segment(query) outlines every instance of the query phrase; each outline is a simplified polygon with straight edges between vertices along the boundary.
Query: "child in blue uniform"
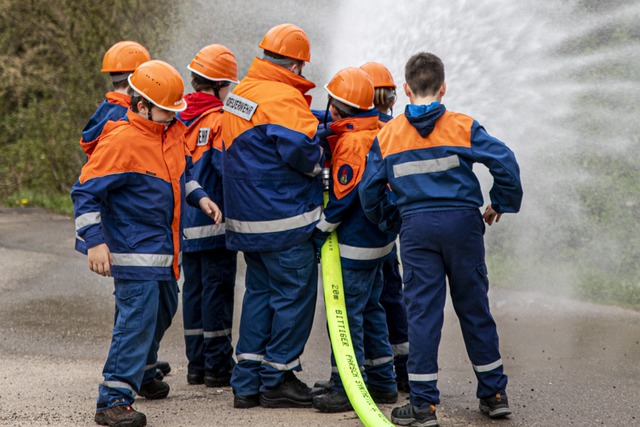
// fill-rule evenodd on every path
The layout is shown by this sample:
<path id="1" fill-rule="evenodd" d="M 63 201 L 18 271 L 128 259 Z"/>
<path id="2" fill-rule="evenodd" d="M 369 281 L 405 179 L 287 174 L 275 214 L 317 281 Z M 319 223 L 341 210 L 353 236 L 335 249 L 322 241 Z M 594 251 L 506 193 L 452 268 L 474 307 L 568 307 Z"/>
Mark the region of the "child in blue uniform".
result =
<path id="1" fill-rule="evenodd" d="M 454 308 L 459 319 L 467 351 L 478 381 L 477 396 L 480 400 L 480 409 L 494 419 L 511 414 L 505 391 L 507 383 L 499 350 L 496 326 L 489 309 L 487 268 L 485 264 L 484 233 L 486 224 L 491 225 L 499 220 L 502 214 L 519 212 L 523 194 L 517 162 L 512 152 L 504 143 L 489 135 L 483 127 L 471 117 L 446 110 L 441 100 L 446 91 L 443 62 L 431 53 L 419 53 L 410 58 L 405 69 L 405 91 L 411 102 L 403 114 L 391 120 L 379 133 L 371 151 L 360 189 L 363 207 L 371 220 L 394 228 L 400 224 L 400 243 L 405 297 L 409 328 L 408 376 L 410 384 L 410 403 L 392 410 L 392 421 L 400 425 L 423 426 L 438 426 L 435 411 L 441 397 L 437 388 L 438 370 L 437 356 L 443 321 L 447 279 Z M 487 166 L 494 180 L 490 193 L 491 202 L 482 215 L 479 210 L 483 203 L 481 188 L 472 168 L 477 161 Z M 396 197 L 392 202 L 386 191 L 388 185 Z"/>

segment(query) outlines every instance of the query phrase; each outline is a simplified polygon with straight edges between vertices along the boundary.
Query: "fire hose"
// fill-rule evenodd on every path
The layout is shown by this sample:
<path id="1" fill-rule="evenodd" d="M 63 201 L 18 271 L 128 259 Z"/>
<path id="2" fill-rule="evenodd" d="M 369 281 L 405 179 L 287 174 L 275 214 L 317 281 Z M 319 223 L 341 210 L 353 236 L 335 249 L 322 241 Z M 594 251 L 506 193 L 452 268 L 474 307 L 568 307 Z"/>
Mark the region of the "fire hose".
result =
<path id="1" fill-rule="evenodd" d="M 355 356 L 349 328 L 344 294 L 340 256 L 337 234 L 335 229 L 327 239 L 321 249 L 321 263 L 326 314 L 331 344 L 340 377 L 349 400 L 359 418 L 366 427 L 394 426 L 379 409 L 371 397 L 361 374 L 359 365 Z M 324 200 L 325 207 L 329 198 L 328 192 L 330 171 L 323 168 Z"/>

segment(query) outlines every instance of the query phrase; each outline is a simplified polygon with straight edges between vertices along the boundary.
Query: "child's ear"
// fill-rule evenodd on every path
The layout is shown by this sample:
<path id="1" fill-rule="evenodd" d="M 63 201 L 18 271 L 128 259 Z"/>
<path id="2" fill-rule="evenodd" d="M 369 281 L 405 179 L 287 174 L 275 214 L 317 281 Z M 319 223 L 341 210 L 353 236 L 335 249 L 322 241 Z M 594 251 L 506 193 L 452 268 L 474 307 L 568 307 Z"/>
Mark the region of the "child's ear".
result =
<path id="1" fill-rule="evenodd" d="M 440 88 L 438 93 L 438 97 L 441 98 L 445 95 L 446 91 L 446 82 L 443 82 L 442 86 Z"/>

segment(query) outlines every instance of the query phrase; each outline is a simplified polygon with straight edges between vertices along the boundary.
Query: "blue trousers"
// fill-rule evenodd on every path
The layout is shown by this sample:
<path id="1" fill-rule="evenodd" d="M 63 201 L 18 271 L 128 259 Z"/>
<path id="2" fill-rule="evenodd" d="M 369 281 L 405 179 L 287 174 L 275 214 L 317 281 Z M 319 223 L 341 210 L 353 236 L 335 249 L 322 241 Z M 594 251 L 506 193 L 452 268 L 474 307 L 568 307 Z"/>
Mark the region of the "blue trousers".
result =
<path id="1" fill-rule="evenodd" d="M 282 381 L 285 372 L 291 370 L 301 370 L 299 358 L 309 337 L 313 321 L 317 294 L 317 264 L 312 243 L 308 241 L 283 250 L 258 252 L 243 252 L 247 266 L 246 277 L 246 287 L 242 308 L 238 342 L 236 348 L 237 363 L 232 374 L 231 383 L 234 393 L 240 396 L 254 395 L 278 387 Z"/>
<path id="2" fill-rule="evenodd" d="M 151 381 L 155 378 L 158 347 L 176 312 L 178 303 L 178 289 L 176 281 L 143 281 L 114 279 L 115 311 L 115 319 L 110 348 L 103 370 L 104 380 L 100 383 L 97 403 L 98 409 L 105 409 L 114 406 L 133 403 L 141 385 Z"/>
<path id="3" fill-rule="evenodd" d="M 395 371 L 398 376 L 402 375 L 406 377 L 407 373 L 407 365 L 409 347 L 408 340 L 408 332 L 407 315 L 404 300 L 403 284 L 399 269 L 399 265 L 397 253 L 395 248 L 385 259 L 382 267 L 384 283 L 380 299 L 380 303 L 384 309 L 386 314 L 386 320 L 389 333 L 389 341 L 393 350 Z"/>
<path id="4" fill-rule="evenodd" d="M 438 351 L 443 323 L 447 278 L 454 309 L 459 319 L 465 345 L 477 379 L 477 397 L 482 398 L 505 390 L 508 378 L 503 372 L 496 325 L 490 311 L 487 292 L 489 284 L 485 262 L 484 234 L 485 226 L 480 213 L 476 208 L 422 212 L 404 216 L 400 233 L 401 256 L 403 264 L 404 291 L 409 327 L 409 350 L 408 371 L 411 391 L 410 396 L 413 405 L 440 404 L 440 396 L 437 388 L 438 370 Z"/>
<path id="5" fill-rule="evenodd" d="M 202 374 L 206 371 L 216 376 L 228 374 L 234 367 L 232 340 L 232 328 L 235 284 L 237 264 L 237 252 L 221 248 L 212 250 L 187 253 L 183 253 L 183 267 L 185 278 L 182 290 L 183 314 L 186 354 L 188 361 L 188 374 Z"/>
<path id="6" fill-rule="evenodd" d="M 379 301 L 383 286 L 382 263 L 375 267 L 364 269 L 356 269 L 343 266 L 342 271 L 345 302 L 351 339 L 357 363 L 361 367 L 363 378 L 369 388 L 384 392 L 393 392 L 397 391 L 393 366 L 393 354 L 389 340 L 385 313 Z M 333 388 L 338 391 L 345 391 L 338 372 L 333 352 L 331 356 Z"/>

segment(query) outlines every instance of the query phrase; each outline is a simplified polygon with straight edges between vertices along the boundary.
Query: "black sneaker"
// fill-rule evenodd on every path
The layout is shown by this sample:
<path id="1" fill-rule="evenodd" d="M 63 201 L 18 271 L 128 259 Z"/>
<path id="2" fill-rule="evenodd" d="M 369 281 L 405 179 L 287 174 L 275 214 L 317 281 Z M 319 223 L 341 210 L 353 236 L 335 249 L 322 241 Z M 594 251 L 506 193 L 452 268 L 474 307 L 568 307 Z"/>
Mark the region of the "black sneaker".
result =
<path id="1" fill-rule="evenodd" d="M 371 397 L 376 404 L 391 404 L 396 403 L 398 399 L 398 395 L 397 391 L 390 392 L 380 391 L 370 388 L 368 390 Z"/>
<path id="2" fill-rule="evenodd" d="M 401 407 L 397 407 L 392 410 L 391 417 L 391 421 L 395 424 L 403 426 L 422 427 L 435 427 L 439 426 L 436 415 L 436 405 L 430 404 L 432 405 L 426 404 L 420 407 L 419 407 L 409 403 Z"/>
<path id="3" fill-rule="evenodd" d="M 328 413 L 344 412 L 353 410 L 352 406 L 345 392 L 332 390 L 324 394 L 313 397 L 313 407 L 321 412 Z"/>
<path id="4" fill-rule="evenodd" d="M 109 426 L 142 427 L 146 426 L 146 416 L 142 413 L 135 410 L 129 405 L 125 404 L 102 410 L 97 410 L 94 419 L 94 421 L 99 425 Z"/>
<path id="5" fill-rule="evenodd" d="M 228 372 L 216 375 L 210 372 L 205 372 L 203 380 L 204 384 L 208 387 L 221 387 L 230 385 L 231 373 Z"/>
<path id="6" fill-rule="evenodd" d="M 312 402 L 311 389 L 303 382 L 296 377 L 292 371 L 287 371 L 284 375 L 283 382 L 276 388 L 270 391 L 261 393 L 260 398 L 260 404 L 265 407 L 270 408 L 303 408 L 312 406 Z"/>
<path id="7" fill-rule="evenodd" d="M 234 395 L 234 408 L 242 409 L 246 409 L 256 407 L 260 405 L 260 397 L 259 393 L 254 395 L 242 396 Z"/>
<path id="8" fill-rule="evenodd" d="M 484 398 L 479 401 L 479 410 L 486 414 L 491 418 L 503 418 L 512 413 L 509 407 L 508 400 L 507 396 L 505 392 L 501 392 L 489 397 Z"/>
<path id="9" fill-rule="evenodd" d="M 152 400 L 162 399 L 166 398 L 170 390 L 170 386 L 166 382 L 160 381 L 154 378 L 151 382 L 146 384 L 142 385 L 138 394 L 143 397 L 147 399 Z"/>

